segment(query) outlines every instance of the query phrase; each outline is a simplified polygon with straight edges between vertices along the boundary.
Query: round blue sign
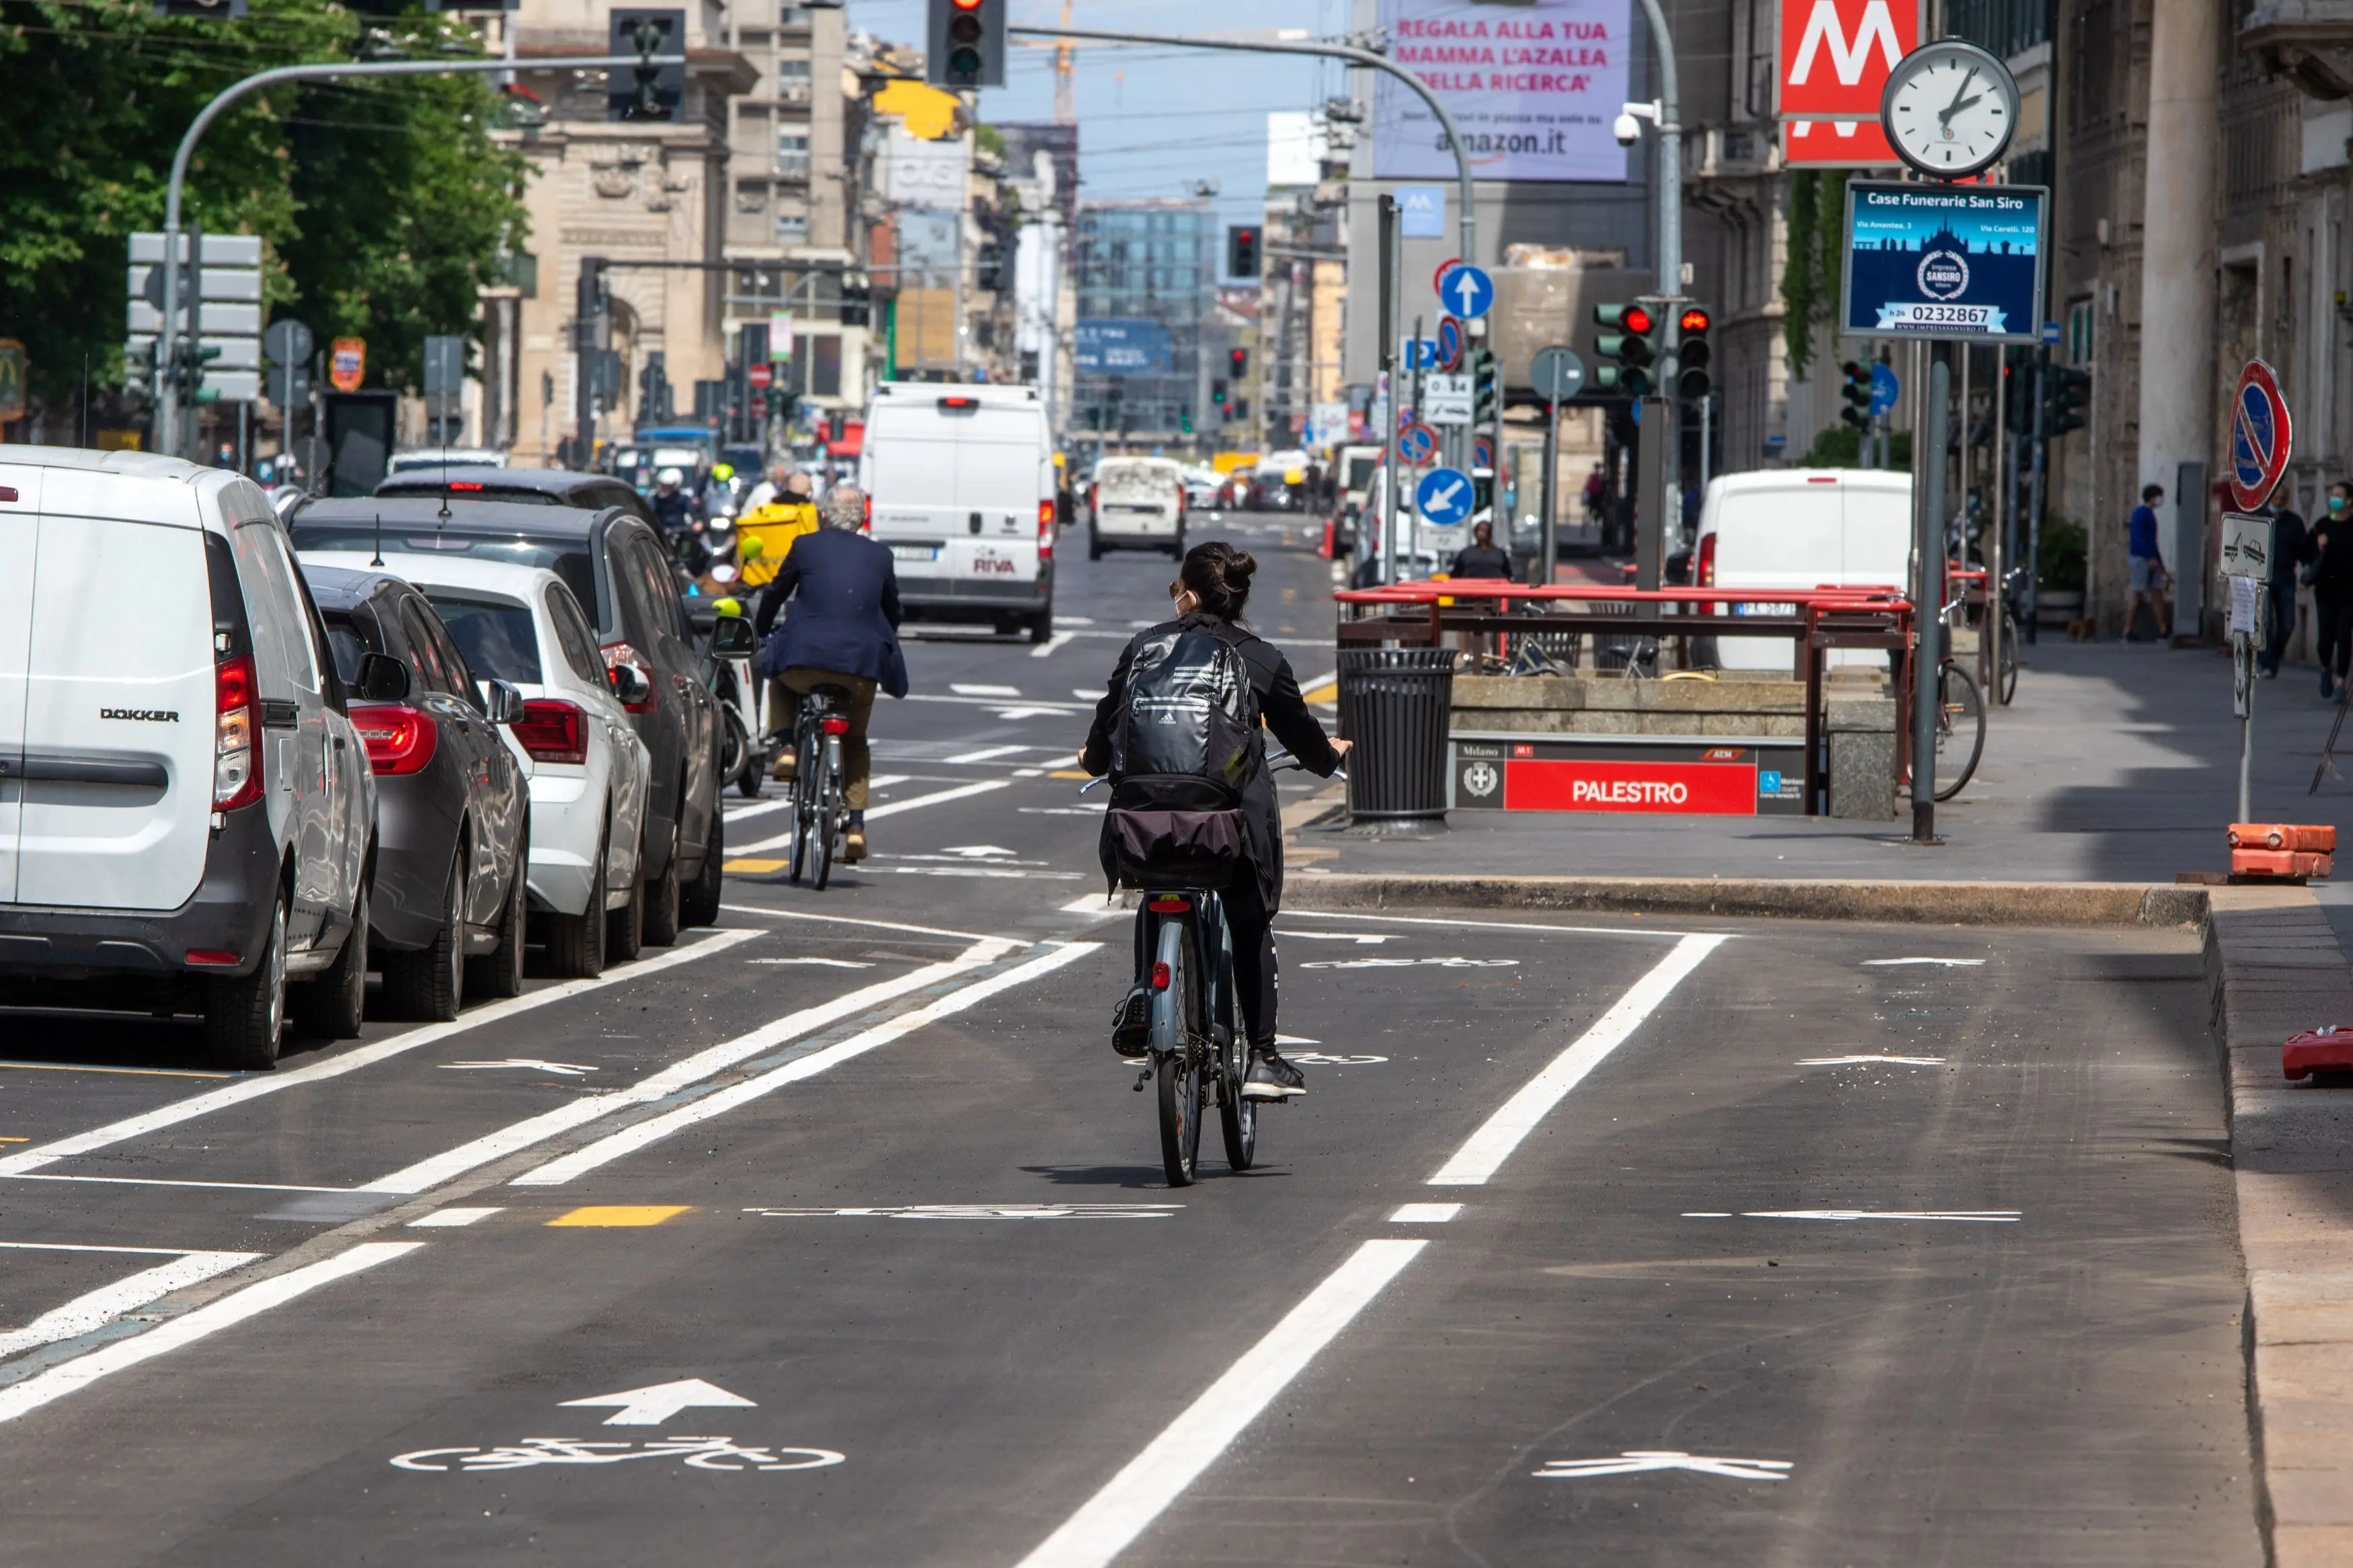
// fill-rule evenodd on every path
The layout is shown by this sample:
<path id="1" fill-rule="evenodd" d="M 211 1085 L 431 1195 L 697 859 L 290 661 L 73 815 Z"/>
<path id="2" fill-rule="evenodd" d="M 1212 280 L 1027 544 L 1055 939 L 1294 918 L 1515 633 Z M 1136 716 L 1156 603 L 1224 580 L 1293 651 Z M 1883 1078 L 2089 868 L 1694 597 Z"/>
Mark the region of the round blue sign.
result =
<path id="1" fill-rule="evenodd" d="M 1416 420 L 1408 424 L 1400 433 L 1398 439 L 1398 452 L 1405 461 L 1418 467 L 1427 464 L 1436 457 L 1439 442 L 1434 430 L 1427 425 Z"/>
<path id="2" fill-rule="evenodd" d="M 1487 313 L 1494 300 L 1494 287 L 1492 278 L 1482 268 L 1459 262 L 1440 279 L 1438 290 L 1441 305 L 1455 316 L 1466 320 L 1478 318 Z"/>
<path id="3" fill-rule="evenodd" d="M 1460 368 L 1464 351 L 1464 341 L 1461 321 L 1451 317 L 1442 319 L 1436 332 L 1435 368 L 1451 374 Z"/>
<path id="4" fill-rule="evenodd" d="M 1900 396 L 1900 382 L 1893 369 L 1885 364 L 1874 364 L 1872 371 L 1872 392 L 1868 410 L 1870 416 L 1879 417 L 1893 410 Z"/>
<path id="5" fill-rule="evenodd" d="M 1473 485 L 1469 476 L 1451 468 L 1439 468 L 1423 476 L 1416 487 L 1416 510 L 1422 519 L 1433 524 L 1446 526 L 1458 525 L 1467 520 L 1473 507 Z"/>

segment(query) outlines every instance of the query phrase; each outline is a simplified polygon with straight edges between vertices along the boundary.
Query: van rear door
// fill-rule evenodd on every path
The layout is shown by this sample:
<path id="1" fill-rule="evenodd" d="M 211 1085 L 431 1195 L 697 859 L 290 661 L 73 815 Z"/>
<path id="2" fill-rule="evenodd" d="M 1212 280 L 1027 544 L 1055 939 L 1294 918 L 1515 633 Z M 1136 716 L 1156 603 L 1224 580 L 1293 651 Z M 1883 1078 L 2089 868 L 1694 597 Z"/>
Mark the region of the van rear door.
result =
<path id="1" fill-rule="evenodd" d="M 864 440 L 864 478 L 873 500 L 872 536 L 892 548 L 902 581 L 1034 580 L 1039 576 L 1038 510 L 1040 498 L 1052 493 L 1040 465 L 1051 465 L 1042 414 L 1035 405 L 958 405 L 960 398 L 944 395 L 934 401 L 879 403 L 872 411 Z"/>
<path id="2" fill-rule="evenodd" d="M 1844 527 L 1840 484 L 1835 479 L 1792 476 L 1788 481 L 1730 489 L 1722 499 L 1716 534 L 1715 580 L 1718 587 L 1806 590 L 1840 581 L 1843 569 Z M 1719 640 L 1719 663 L 1726 668 L 1789 673 L 1795 669 L 1793 647 L 1788 641 L 1761 637 L 1725 637 Z M 1788 614 L 1792 606 L 1785 600 L 1732 605 L 1733 612 Z"/>
<path id="3" fill-rule="evenodd" d="M 45 474 L 32 598 L 23 731 L 25 777 L 15 896 L 21 903 L 120 910 L 170 910 L 185 901 L 200 884 L 208 847 L 215 739 L 216 680 L 208 572 L 195 493 L 185 482 L 55 468 Z"/>
<path id="4" fill-rule="evenodd" d="M 0 902 L 15 901 L 16 892 L 35 568 L 44 469 L 0 462 Z"/>

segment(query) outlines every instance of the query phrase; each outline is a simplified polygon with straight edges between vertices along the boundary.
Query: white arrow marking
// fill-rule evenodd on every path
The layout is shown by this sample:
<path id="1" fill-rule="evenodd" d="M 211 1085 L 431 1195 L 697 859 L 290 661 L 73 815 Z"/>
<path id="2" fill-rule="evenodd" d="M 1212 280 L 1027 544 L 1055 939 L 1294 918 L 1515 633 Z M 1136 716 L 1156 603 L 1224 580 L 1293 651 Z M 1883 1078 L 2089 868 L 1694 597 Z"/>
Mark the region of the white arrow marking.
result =
<path id="1" fill-rule="evenodd" d="M 1429 498 L 1429 506 L 1431 510 L 1451 510 L 1455 503 L 1455 499 L 1462 487 L 1460 482 L 1451 480 L 1433 488 Z"/>
<path id="2" fill-rule="evenodd" d="M 665 1423 L 682 1410 L 692 1407 L 754 1408 L 755 1403 L 699 1379 L 688 1379 L 617 1393 L 562 1402 L 565 1407 L 617 1407 L 617 1414 L 605 1419 L 604 1425 L 659 1426 Z"/>
<path id="3" fill-rule="evenodd" d="M 1015 851 L 1005 847 L 986 844 L 976 845 L 943 847 L 941 853 L 945 855 L 977 859 L 1014 856 Z"/>
<path id="4" fill-rule="evenodd" d="M 473 1060 L 441 1064 L 445 1070 L 525 1069 L 545 1071 L 564 1076 L 580 1076 L 598 1070 L 595 1067 L 532 1058 L 510 1058 L 498 1060 Z"/>
<path id="5" fill-rule="evenodd" d="M 1982 965 L 1986 961 L 1980 958 L 1973 959 L 1930 957 L 1902 957 L 1862 961 L 1864 966 L 1882 967 L 1914 966 L 1942 966 L 1956 967 Z"/>
<path id="6" fill-rule="evenodd" d="M 1547 1461 L 1546 1468 L 1530 1474 L 1538 1479 L 1573 1479 L 1681 1469 L 1731 1479 L 1772 1481 L 1785 1480 L 1794 1462 L 1697 1456 L 1681 1451 L 1626 1451 L 1614 1458 Z"/>

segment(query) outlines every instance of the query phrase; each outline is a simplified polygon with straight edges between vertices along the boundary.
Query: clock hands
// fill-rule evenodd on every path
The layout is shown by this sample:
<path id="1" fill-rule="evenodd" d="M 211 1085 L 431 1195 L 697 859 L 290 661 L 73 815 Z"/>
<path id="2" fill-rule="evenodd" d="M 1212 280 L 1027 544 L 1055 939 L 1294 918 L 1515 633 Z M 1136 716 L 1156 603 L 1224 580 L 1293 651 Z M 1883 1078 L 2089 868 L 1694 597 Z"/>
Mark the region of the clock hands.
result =
<path id="1" fill-rule="evenodd" d="M 1964 97 L 1974 81 L 1976 69 L 1972 67 L 1966 73 L 1957 90 L 1953 102 L 1940 111 L 1938 117 L 1940 125 L 1949 126 L 1950 121 L 1960 110 L 1977 102 L 1985 95 L 1981 92 L 1975 97 Z"/>

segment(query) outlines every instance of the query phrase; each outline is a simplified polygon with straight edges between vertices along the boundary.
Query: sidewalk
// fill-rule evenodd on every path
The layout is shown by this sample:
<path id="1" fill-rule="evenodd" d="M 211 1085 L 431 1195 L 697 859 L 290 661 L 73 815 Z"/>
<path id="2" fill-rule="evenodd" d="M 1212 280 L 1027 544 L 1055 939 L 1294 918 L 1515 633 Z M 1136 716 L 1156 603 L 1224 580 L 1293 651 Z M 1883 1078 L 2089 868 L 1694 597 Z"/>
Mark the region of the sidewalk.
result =
<path id="1" fill-rule="evenodd" d="M 1452 812 L 1445 831 L 1414 837 L 1330 821 L 1300 831 L 1293 861 L 1301 872 L 2171 883 L 2179 871 L 2219 871 L 2228 865 L 2223 828 L 2235 816 L 2239 742 L 2227 658 L 2214 651 L 2049 640 L 2026 647 L 2014 704 L 1992 710 L 1983 761 L 1968 789 L 1936 813 L 1940 847 L 1912 846 L 1909 818 L 1884 824 L 1779 817 Z M 2317 696 L 2316 671 L 2295 668 L 2256 687 L 2254 806 L 2258 819 L 2353 824 L 2353 723 L 2347 726 L 2345 779 L 2328 779 L 2315 797 L 2306 793 L 2337 710 Z"/>

